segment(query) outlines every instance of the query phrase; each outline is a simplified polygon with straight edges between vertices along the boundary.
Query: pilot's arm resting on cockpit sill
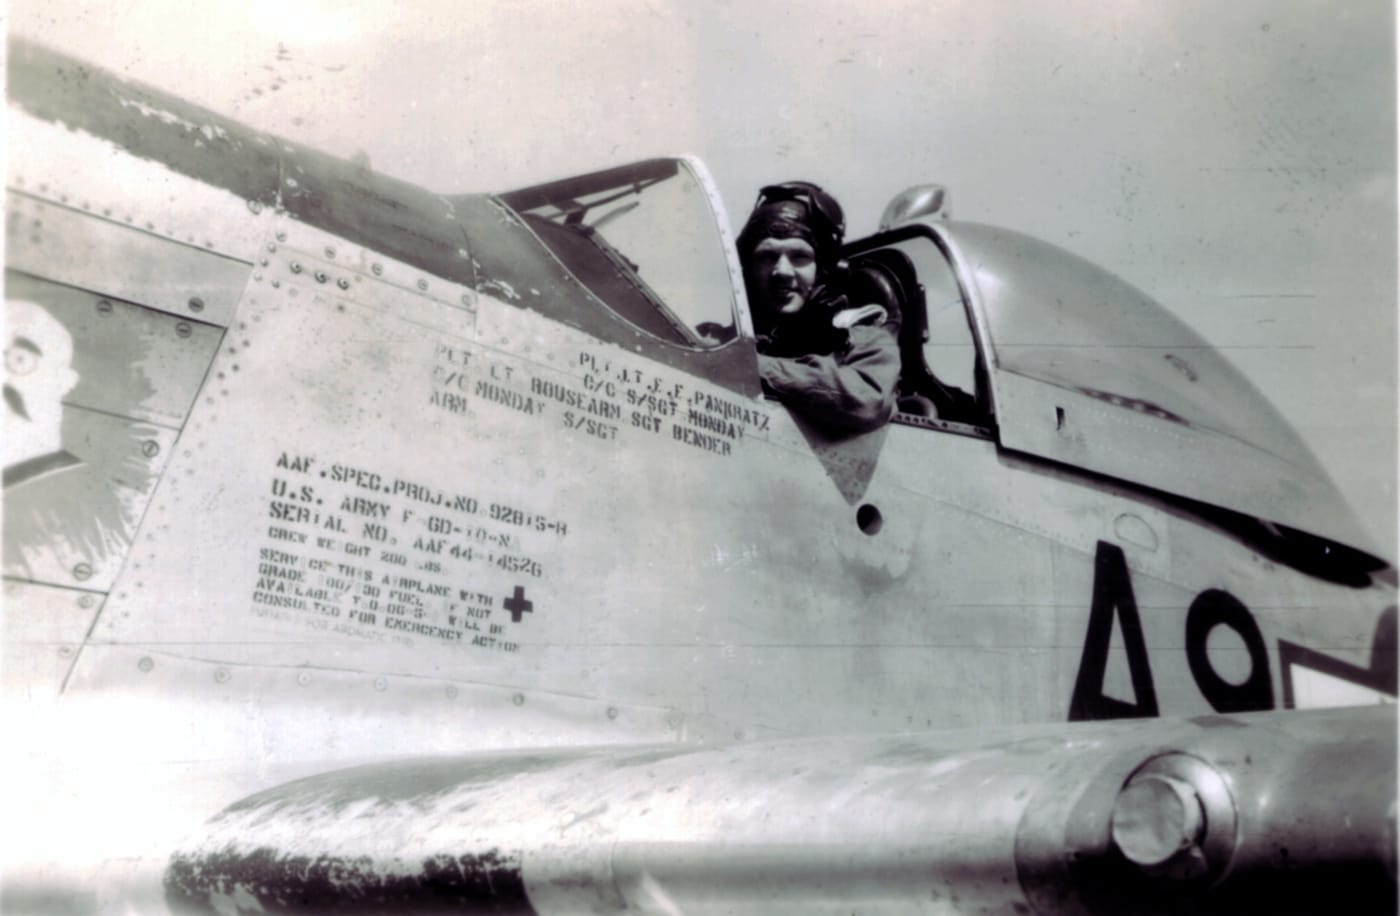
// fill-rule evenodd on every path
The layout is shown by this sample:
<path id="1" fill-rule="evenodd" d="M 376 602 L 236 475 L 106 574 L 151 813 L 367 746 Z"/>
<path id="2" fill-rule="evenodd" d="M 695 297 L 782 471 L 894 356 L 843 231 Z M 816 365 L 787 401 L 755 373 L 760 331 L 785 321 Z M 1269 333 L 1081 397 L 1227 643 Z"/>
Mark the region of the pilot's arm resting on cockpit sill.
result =
<path id="1" fill-rule="evenodd" d="M 830 433 L 847 434 L 870 431 L 886 423 L 894 412 L 900 368 L 900 356 L 894 331 L 884 323 L 885 311 L 877 305 L 839 310 L 831 319 L 833 331 L 829 351 L 784 356 L 760 352 L 758 362 L 764 388 L 797 413 Z"/>

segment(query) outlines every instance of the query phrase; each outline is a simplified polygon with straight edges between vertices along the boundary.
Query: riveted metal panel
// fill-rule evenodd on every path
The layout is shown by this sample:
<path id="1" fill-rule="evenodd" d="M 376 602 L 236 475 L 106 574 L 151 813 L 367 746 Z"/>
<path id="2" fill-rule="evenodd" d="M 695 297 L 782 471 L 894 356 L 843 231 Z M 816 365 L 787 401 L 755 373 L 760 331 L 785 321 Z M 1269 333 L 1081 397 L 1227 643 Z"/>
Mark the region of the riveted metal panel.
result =
<path id="1" fill-rule="evenodd" d="M 8 697 L 32 699 L 55 695 L 59 690 L 79 651 L 100 606 L 103 596 L 87 591 L 38 585 L 16 581 L 6 581 L 4 585 L 5 616 L 2 631 L 3 659 L 0 663 L 0 683 Z"/>
<path id="2" fill-rule="evenodd" d="M 1003 525 L 957 512 L 958 546 L 976 574 L 944 577 L 925 552 L 951 549 L 942 527 L 931 529 L 907 489 L 929 463 L 952 466 L 967 457 L 912 448 L 922 430 L 890 429 L 883 435 L 827 443 L 792 426 L 778 407 L 675 372 L 484 295 L 473 313 L 336 269 L 313 251 L 279 250 L 237 317 L 249 329 L 222 349 L 213 369 L 228 381 L 202 398 L 185 436 L 208 443 L 209 462 L 177 455 L 131 558 L 145 573 L 123 578 L 96 636 L 239 664 L 333 664 L 391 675 L 412 672 L 702 711 L 735 722 L 744 736 L 780 726 L 801 730 L 985 719 L 990 704 L 940 702 L 950 681 L 966 699 L 1001 677 L 988 660 L 1053 638 L 1050 618 L 1027 619 L 1023 611 L 1047 576 L 1045 554 L 1029 536 L 1013 570 L 994 560 L 1006 551 Z M 1017 666 L 1012 694 L 1029 694 L 1059 657 L 1046 654 Z M 886 514 L 879 536 L 862 533 L 855 518 L 863 500 Z M 933 437 L 939 445 L 991 454 L 993 445 L 960 437 Z M 794 583 L 786 571 L 815 558 L 816 574 Z M 896 453 L 904 483 L 876 473 Z M 908 613 L 912 593 L 941 612 Z"/>
<path id="3" fill-rule="evenodd" d="M 1323 605 L 1353 625 L 1352 660 L 1370 648 L 1376 615 L 1393 590 L 1346 590 L 1265 566 L 1244 547 L 1130 488 L 1007 456 L 990 441 L 902 426 L 833 442 L 794 424 L 777 404 L 743 398 L 482 294 L 474 312 L 362 275 L 313 247 L 279 250 L 237 315 L 242 331 L 221 349 L 184 437 L 201 448 L 177 452 L 94 637 L 237 665 L 332 665 L 387 677 L 414 674 L 704 713 L 733 723 L 746 739 L 773 731 L 868 730 L 1063 719 L 1085 657 L 1099 543 L 1122 543 L 1141 605 L 1162 610 L 1145 620 L 1162 709 L 1196 715 L 1211 708 L 1193 682 L 1179 634 L 1195 594 L 1225 584 L 1247 605 L 1278 609 L 1260 621 L 1267 634 L 1293 633 Z M 1118 690 L 1117 667 L 1106 667 L 1103 689 Z"/>
<path id="4" fill-rule="evenodd" d="M 442 196 L 309 149 L 255 131 L 155 89 L 134 84 L 23 41 L 15 41 L 9 58 L 11 95 L 17 105 L 38 121 L 69 127 L 111 143 L 138 160 L 158 161 L 175 173 L 225 190 L 255 215 L 277 209 L 428 272 L 532 308 L 681 369 L 703 374 L 747 397 L 759 392 L 752 343 L 742 338 L 708 351 L 664 344 L 643 333 L 592 299 L 503 205 L 485 195 Z M 152 230 L 186 238 L 177 226 L 161 227 L 162 220 L 148 217 Z M 229 250 L 247 251 L 243 242 Z"/>
<path id="5" fill-rule="evenodd" d="M 4 568 L 6 576 L 84 589 L 105 590 L 113 581 L 222 336 L 217 327 L 7 271 L 6 347 L 23 340 L 34 350 L 33 363 L 5 373 L 6 435 L 4 442 Z"/>
<path id="6" fill-rule="evenodd" d="M 327 295 L 355 299 L 367 292 L 387 310 L 399 308 L 423 311 L 436 302 L 470 313 L 475 312 L 477 293 L 472 286 L 447 279 L 298 220 L 283 216 L 273 220 L 271 238 L 259 260 L 254 279 L 266 289 L 278 289 L 283 282 L 313 290 L 323 290 Z M 466 248 L 461 248 L 459 254 L 466 259 Z"/>
<path id="7" fill-rule="evenodd" d="M 124 694 L 124 702 L 148 705 L 157 723 L 118 723 L 110 727 L 141 736 L 141 747 L 130 754 L 136 760 L 194 760 L 233 763 L 246 759 L 249 746 L 258 746 L 259 764 L 277 768 L 304 760 L 373 760 L 409 747 L 415 755 L 445 754 L 485 747 L 591 746 L 628 741 L 672 742 L 678 739 L 725 738 L 714 720 L 641 704 L 612 703 L 561 693 L 447 679 L 428 671 L 399 675 L 357 671 L 326 665 L 243 664 L 188 658 L 159 645 L 131 646 L 94 639 L 83 651 L 82 664 L 72 673 L 67 690 L 95 720 L 102 718 L 113 694 Z M 259 717 L 223 719 L 217 732 L 204 727 L 199 711 L 247 703 L 257 706 Z M 184 597 L 190 606 L 209 597 L 190 591 Z"/>
<path id="8" fill-rule="evenodd" d="M 266 232 L 256 215 L 272 210 L 253 200 L 247 200 L 233 192 L 176 171 L 164 162 L 135 154 L 116 142 L 61 123 L 43 120 L 12 104 L 7 111 L 8 187 L 36 198 L 238 260 L 253 261 Z M 207 147 L 222 128 L 213 124 L 191 125 L 187 142 L 194 149 Z M 135 106 L 129 112 L 134 117 L 145 116 Z"/>
<path id="9" fill-rule="evenodd" d="M 169 240 L 139 228 L 118 223 L 12 191 L 7 196 L 7 265 L 14 269 L 106 295 L 113 296 L 176 315 L 218 325 L 228 325 L 251 270 L 250 264 Z"/>
<path id="10" fill-rule="evenodd" d="M 469 284 L 475 279 L 475 265 L 465 250 L 469 246 L 455 204 L 447 198 L 411 184 L 294 144 L 279 143 L 282 169 L 278 200 L 290 215 L 353 242 L 369 246 L 455 282 Z"/>
<path id="11" fill-rule="evenodd" d="M 224 658 L 299 661 L 323 657 L 333 643 L 358 665 L 389 673 L 434 666 L 444 674 L 510 683 L 563 682 L 577 689 L 596 676 L 573 631 L 600 623 L 593 615 L 569 615 L 566 539 L 574 522 L 552 509 L 576 505 L 603 524 L 587 478 L 574 472 L 582 463 L 601 464 L 618 453 L 597 435 L 620 434 L 623 369 L 647 377 L 632 393 L 639 398 L 653 380 L 647 362 L 623 366 L 626 354 L 494 301 L 498 317 L 484 347 L 472 312 L 310 260 L 314 252 L 279 251 L 238 315 L 247 331 L 231 338 L 213 367 L 228 383 L 209 392 L 185 431 L 188 440 L 209 442 L 212 465 L 178 456 L 152 513 L 171 527 L 147 527 L 132 561 L 158 573 L 128 577 L 116 591 L 117 610 L 100 623 L 98 637 L 200 645 Z M 628 435 L 671 451 L 695 449 L 661 428 L 661 413 L 675 414 L 676 404 L 655 395 L 648 428 L 627 425 Z M 604 372 L 607 354 L 620 360 L 597 399 L 580 399 L 572 417 L 555 395 L 572 401 Z M 598 565 L 610 547 L 589 537 L 569 566 Z M 196 602 L 180 596 L 193 569 L 209 593 Z M 571 461 L 541 463 L 561 435 L 568 437 Z M 529 474 L 497 472 L 514 454 L 529 462 Z M 549 376 L 548 395 L 533 387 L 526 368 Z M 580 364 L 578 347 L 588 347 L 593 373 Z M 550 497 L 561 486 L 575 495 L 563 503 Z M 531 411 L 512 421 L 511 410 L 529 403 Z M 495 348 L 519 345 L 522 359 Z M 761 439 L 763 426 L 754 420 L 748 432 Z M 553 655 L 571 659 L 562 673 Z"/>
<path id="12" fill-rule="evenodd" d="M 434 387 L 456 390 L 457 382 L 447 378 L 475 335 L 474 312 L 396 288 L 340 266 L 318 250 L 281 249 L 238 313 L 247 330 L 229 339 L 212 370 L 223 386 L 210 388 L 185 430 L 186 440 L 208 443 L 209 463 L 179 454 L 152 510 L 172 525 L 145 529 L 132 559 L 158 575 L 126 577 L 113 598 L 132 615 L 108 614 L 97 629 L 99 638 L 160 639 L 169 643 L 205 644 L 225 658 L 289 664 L 325 660 L 329 639 L 355 649 L 356 663 L 386 674 L 420 669 L 430 656 L 444 675 L 472 673 L 483 659 L 489 667 L 511 670 L 520 650 L 505 603 L 520 589 L 525 603 L 538 600 L 532 569 L 559 550 L 556 530 L 520 532 L 489 520 L 465 445 L 474 430 L 468 419 L 434 403 Z M 199 599 L 190 603 L 180 569 L 208 569 Z M 476 545 L 471 560 L 447 556 L 449 546 Z M 447 519 L 459 532 L 431 530 L 428 519 Z M 213 531 L 199 521 L 210 512 L 222 520 Z M 420 537 L 437 543 L 438 555 L 415 543 Z M 516 623 L 529 628 L 527 609 Z"/>
<path id="13" fill-rule="evenodd" d="M 79 377 L 76 385 L 64 398 L 65 404 L 177 429 L 184 421 L 224 333 L 219 327 L 141 307 L 118 299 L 38 279 L 11 271 L 6 274 L 6 297 L 38 303 L 67 329 L 73 343 L 73 367 Z"/>
<path id="14" fill-rule="evenodd" d="M 17 480 L 9 474 L 19 465 L 9 460 L 14 440 L 7 435 L 7 480 L 4 490 L 4 573 L 8 577 L 80 589 L 107 591 L 117 574 L 158 479 L 167 462 L 177 433 L 171 429 L 80 408 L 64 407 L 62 462 Z"/>

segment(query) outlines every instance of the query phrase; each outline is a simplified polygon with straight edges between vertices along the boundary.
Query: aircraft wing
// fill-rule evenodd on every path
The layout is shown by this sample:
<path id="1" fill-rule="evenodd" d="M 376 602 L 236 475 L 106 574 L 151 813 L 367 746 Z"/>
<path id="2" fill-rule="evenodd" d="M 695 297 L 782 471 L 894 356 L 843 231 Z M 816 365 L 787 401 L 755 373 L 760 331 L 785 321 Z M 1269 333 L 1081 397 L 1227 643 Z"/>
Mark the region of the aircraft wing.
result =
<path id="1" fill-rule="evenodd" d="M 358 912 L 753 914 L 926 913 L 1202 913 L 1393 912 L 1395 893 L 1395 739 L 1390 709 L 1369 709 L 872 737 L 820 738 L 699 748 L 627 747 L 414 760 L 345 770 L 290 783 L 240 801 L 213 819 L 202 836 L 175 854 L 164 881 L 176 910 L 220 914 Z"/>

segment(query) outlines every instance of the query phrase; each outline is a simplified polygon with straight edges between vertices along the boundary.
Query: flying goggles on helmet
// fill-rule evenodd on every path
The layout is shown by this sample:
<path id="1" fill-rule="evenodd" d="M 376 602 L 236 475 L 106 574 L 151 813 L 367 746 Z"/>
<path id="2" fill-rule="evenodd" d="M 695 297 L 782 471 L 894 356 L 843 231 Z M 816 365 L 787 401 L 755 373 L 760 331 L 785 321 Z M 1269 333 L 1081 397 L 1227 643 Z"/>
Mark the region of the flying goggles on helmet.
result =
<path id="1" fill-rule="evenodd" d="M 807 225 L 816 237 L 817 249 L 833 256 L 842 243 L 845 231 L 844 214 L 838 202 L 818 185 L 804 181 L 792 181 L 766 186 L 760 189 L 754 210 L 758 210 L 766 205 L 783 201 L 793 201 L 804 205 L 807 211 Z"/>

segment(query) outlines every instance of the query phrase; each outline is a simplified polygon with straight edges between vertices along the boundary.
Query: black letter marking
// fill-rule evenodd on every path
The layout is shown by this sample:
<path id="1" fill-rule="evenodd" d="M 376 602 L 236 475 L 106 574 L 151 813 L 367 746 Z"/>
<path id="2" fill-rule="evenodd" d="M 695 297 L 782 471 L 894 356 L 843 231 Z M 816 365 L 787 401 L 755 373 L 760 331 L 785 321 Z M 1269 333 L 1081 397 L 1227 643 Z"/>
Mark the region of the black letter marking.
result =
<path id="1" fill-rule="evenodd" d="M 1100 540 L 1097 546 L 1092 603 L 1084 646 L 1069 713 L 1069 721 L 1158 716 L 1158 705 L 1142 628 L 1125 558 L 1120 547 Z M 1121 623 L 1125 649 L 1136 703 L 1130 703 L 1104 695 L 1103 682 L 1110 646 L 1115 610 Z"/>
<path id="2" fill-rule="evenodd" d="M 1267 650 L 1262 633 L 1250 612 L 1240 601 L 1226 591 L 1211 589 L 1199 594 L 1190 607 L 1186 621 L 1185 647 L 1189 666 L 1197 685 L 1206 699 L 1217 712 L 1228 713 L 1267 710 L 1275 707 Z M 1250 657 L 1250 675 L 1243 683 L 1233 684 L 1219 676 L 1211 664 L 1207 650 L 1207 639 L 1216 625 L 1226 625 L 1235 631 L 1244 642 Z"/>

